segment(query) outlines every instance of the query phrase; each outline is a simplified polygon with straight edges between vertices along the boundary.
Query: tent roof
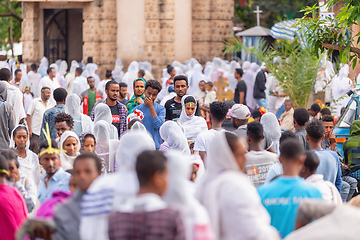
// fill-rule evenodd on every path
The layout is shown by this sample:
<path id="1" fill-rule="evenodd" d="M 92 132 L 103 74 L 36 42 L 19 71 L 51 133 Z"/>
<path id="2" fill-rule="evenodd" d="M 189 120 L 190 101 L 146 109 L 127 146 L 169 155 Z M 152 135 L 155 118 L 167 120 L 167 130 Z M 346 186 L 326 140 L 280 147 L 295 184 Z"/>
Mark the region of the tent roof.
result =
<path id="1" fill-rule="evenodd" d="M 270 36 L 270 29 L 264 27 L 258 26 L 251 28 L 247 30 L 237 33 L 236 36 Z"/>

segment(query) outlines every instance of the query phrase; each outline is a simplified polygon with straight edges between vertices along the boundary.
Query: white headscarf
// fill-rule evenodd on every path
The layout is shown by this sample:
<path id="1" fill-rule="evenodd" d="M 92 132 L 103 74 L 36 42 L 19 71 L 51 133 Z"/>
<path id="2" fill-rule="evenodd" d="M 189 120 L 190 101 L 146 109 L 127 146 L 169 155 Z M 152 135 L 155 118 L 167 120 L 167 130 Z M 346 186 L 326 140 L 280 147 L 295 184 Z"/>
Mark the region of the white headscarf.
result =
<path id="1" fill-rule="evenodd" d="M 186 238 L 184 239 L 213 239 L 212 232 L 209 228 L 209 218 L 206 210 L 194 197 L 189 189 L 190 166 L 188 156 L 184 156 L 181 152 L 171 150 L 164 153 L 168 161 L 169 181 L 167 189 L 163 197 L 164 201 L 168 203 L 170 207 L 177 209 L 181 213 L 185 228 Z"/>
<path id="2" fill-rule="evenodd" d="M 81 112 L 81 101 L 79 96 L 75 94 L 71 94 L 66 98 L 65 105 L 65 112 L 73 116 L 74 120 L 74 125 L 76 124 L 76 120 L 74 116 L 80 116 L 80 124 L 81 128 L 79 132 L 75 131 L 78 135 L 79 137 L 82 132 L 92 132 L 93 128 L 93 122 L 92 122 L 90 117 L 86 115 Z"/>
<path id="3" fill-rule="evenodd" d="M 40 64 L 38 69 L 38 73 L 42 74 L 41 75 L 41 77 L 43 77 L 47 75 L 47 71 L 49 64 L 48 60 L 45 56 L 40 60 Z"/>
<path id="4" fill-rule="evenodd" d="M 186 137 L 188 141 L 194 141 L 197 136 L 198 136 L 201 132 L 209 130 L 208 129 L 205 119 L 201 117 L 195 116 L 197 106 L 197 102 L 194 96 L 190 95 L 186 95 L 181 98 L 182 110 L 180 116 L 177 122 L 183 129 Z M 185 109 L 185 99 L 188 97 L 193 97 L 195 101 L 195 109 L 194 113 L 190 116 L 187 116 Z"/>
<path id="5" fill-rule="evenodd" d="M 128 70 L 125 74 L 123 80 L 127 85 L 127 91 L 131 96 L 133 93 L 133 81 L 138 78 L 139 65 L 137 61 L 132 61 L 134 62 L 131 62 L 128 68 Z"/>
<path id="6" fill-rule="evenodd" d="M 228 89 L 230 89 L 234 91 L 236 87 L 237 83 L 237 79 L 235 79 L 234 72 L 235 74 L 235 69 L 240 68 L 240 64 L 239 63 L 235 61 L 231 61 L 230 65 L 229 66 L 229 70 L 228 79 L 229 85 Z"/>
<path id="7" fill-rule="evenodd" d="M 112 72 L 112 77 L 113 77 L 115 81 L 120 82 L 122 81 L 124 74 L 123 70 L 122 72 L 123 66 L 121 59 L 117 59 L 115 63 L 115 68 Z"/>
<path id="8" fill-rule="evenodd" d="M 59 74 L 63 76 L 66 74 L 68 66 L 67 62 L 63 60 L 64 61 L 61 61 L 59 68 Z"/>
<path id="9" fill-rule="evenodd" d="M 269 112 L 267 113 L 266 113 L 262 116 L 260 121 L 263 126 L 265 134 L 272 140 L 275 151 L 278 155 L 280 154 L 279 149 L 279 142 L 281 135 L 281 131 L 279 123 L 276 117 L 273 113 Z"/>
<path id="10" fill-rule="evenodd" d="M 109 124 L 110 132 L 110 139 L 118 139 L 118 131 L 116 127 L 112 125 L 112 115 L 109 106 L 103 103 L 100 103 L 95 106 L 94 115 L 94 124 L 96 124 L 99 120 L 103 120 L 107 122 Z"/>
<path id="11" fill-rule="evenodd" d="M 242 78 L 245 82 L 247 86 L 246 101 L 247 106 L 251 108 L 251 109 L 255 109 L 256 105 L 255 99 L 254 99 L 253 95 L 253 91 L 256 75 L 256 73 L 258 66 L 256 63 L 251 63 L 247 61 L 246 60 L 243 64 L 243 67 L 244 73 Z"/>
<path id="12" fill-rule="evenodd" d="M 77 134 L 75 132 L 71 131 L 66 131 L 61 135 L 60 140 L 61 152 L 60 154 L 61 166 L 64 170 L 73 169 L 73 165 L 75 158 L 81 153 L 79 153 L 81 146 L 81 144 Z M 78 143 L 75 156 L 70 156 L 66 154 L 64 149 L 63 145 L 66 139 L 70 137 L 74 137 L 77 141 Z"/>
<path id="13" fill-rule="evenodd" d="M 116 157 L 115 159 L 117 149 L 119 145 L 119 140 L 115 139 L 110 139 L 110 128 L 108 123 L 103 120 L 100 120 L 95 123 L 94 128 L 94 135 L 96 139 L 97 144 L 96 145 L 95 150 L 98 156 L 104 159 L 106 167 L 106 171 L 109 172 L 114 172 L 115 170 L 115 163 Z"/>
<path id="14" fill-rule="evenodd" d="M 28 135 L 28 139 L 26 143 L 26 157 L 22 158 L 18 156 L 18 161 L 20 165 L 19 170 L 21 176 L 26 178 L 30 178 L 34 181 L 37 186 L 39 186 L 41 178 L 40 173 L 40 169 L 38 156 L 33 152 L 29 149 L 30 143 L 30 138 L 29 136 L 27 127 L 23 125 L 19 125 L 13 129 L 11 133 L 10 144 L 9 148 L 16 148 L 14 138 L 14 133 L 16 129 L 20 127 L 24 127 L 25 128 Z"/>
<path id="15" fill-rule="evenodd" d="M 69 73 L 74 74 L 75 74 L 76 67 L 77 69 L 79 66 L 79 64 L 76 60 L 72 60 L 70 69 Z"/>
<path id="16" fill-rule="evenodd" d="M 173 121 L 166 121 L 160 128 L 159 132 L 161 137 L 164 141 L 163 145 L 164 144 L 167 145 L 170 149 L 177 150 L 185 154 L 190 155 L 190 151 L 187 140 L 181 128 L 178 124 Z"/>
<path id="17" fill-rule="evenodd" d="M 189 88 L 187 92 L 188 94 L 192 94 L 199 90 L 199 84 L 201 80 L 205 80 L 205 76 L 202 72 L 203 68 L 200 64 L 196 64 L 193 68 L 193 70 L 189 84 Z"/>

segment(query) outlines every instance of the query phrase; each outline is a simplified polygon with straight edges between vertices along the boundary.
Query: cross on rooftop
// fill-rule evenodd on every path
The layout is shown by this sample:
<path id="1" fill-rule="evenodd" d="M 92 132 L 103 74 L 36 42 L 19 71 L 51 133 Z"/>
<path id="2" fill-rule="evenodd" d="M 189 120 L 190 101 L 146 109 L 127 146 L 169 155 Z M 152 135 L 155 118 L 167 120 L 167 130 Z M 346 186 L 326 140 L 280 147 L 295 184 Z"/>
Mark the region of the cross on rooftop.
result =
<path id="1" fill-rule="evenodd" d="M 260 13 L 264 12 L 258 8 L 260 7 L 258 6 L 256 6 L 256 10 L 253 12 L 257 14 L 257 26 L 260 26 Z"/>

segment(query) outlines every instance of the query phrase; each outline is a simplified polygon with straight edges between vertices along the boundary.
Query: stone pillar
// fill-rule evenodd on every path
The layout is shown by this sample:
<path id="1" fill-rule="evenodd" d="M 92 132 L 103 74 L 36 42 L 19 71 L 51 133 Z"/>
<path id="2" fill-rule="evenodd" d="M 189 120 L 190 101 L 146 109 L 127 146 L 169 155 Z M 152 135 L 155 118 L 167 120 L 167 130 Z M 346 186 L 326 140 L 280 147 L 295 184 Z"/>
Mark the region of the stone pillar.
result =
<path id="1" fill-rule="evenodd" d="M 22 5 L 22 17 L 23 15 L 22 28 L 23 56 L 23 60 L 25 64 L 29 66 L 33 63 L 39 63 L 40 59 L 39 53 L 38 48 L 39 50 L 39 3 L 29 2 L 23 2 Z"/>
<path id="2" fill-rule="evenodd" d="M 172 32 L 175 34 L 174 40 L 174 48 L 175 60 L 182 62 L 191 58 L 192 56 L 192 0 L 185 0 L 177 1 L 175 0 L 175 8 L 174 6 L 175 14 L 174 22 L 175 28 Z"/>

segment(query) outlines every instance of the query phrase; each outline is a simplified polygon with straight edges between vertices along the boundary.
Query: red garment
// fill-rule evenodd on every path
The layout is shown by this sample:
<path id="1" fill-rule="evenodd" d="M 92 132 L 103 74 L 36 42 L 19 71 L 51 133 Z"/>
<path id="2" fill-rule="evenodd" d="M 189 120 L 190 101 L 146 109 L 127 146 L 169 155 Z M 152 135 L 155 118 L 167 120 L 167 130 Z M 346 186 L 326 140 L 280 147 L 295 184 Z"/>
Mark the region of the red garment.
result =
<path id="1" fill-rule="evenodd" d="M 87 90 L 83 98 L 83 114 L 88 115 L 88 92 Z M 97 90 L 96 91 L 96 96 L 95 105 L 96 103 L 96 102 L 102 100 L 102 94 L 101 96 Z"/>
<path id="2" fill-rule="evenodd" d="M 19 190 L 11 186 L 4 184 L 0 184 L 0 239 L 15 240 L 15 234 L 23 222 L 27 219 L 28 215 L 26 204 L 24 199 L 22 195 Z"/>

